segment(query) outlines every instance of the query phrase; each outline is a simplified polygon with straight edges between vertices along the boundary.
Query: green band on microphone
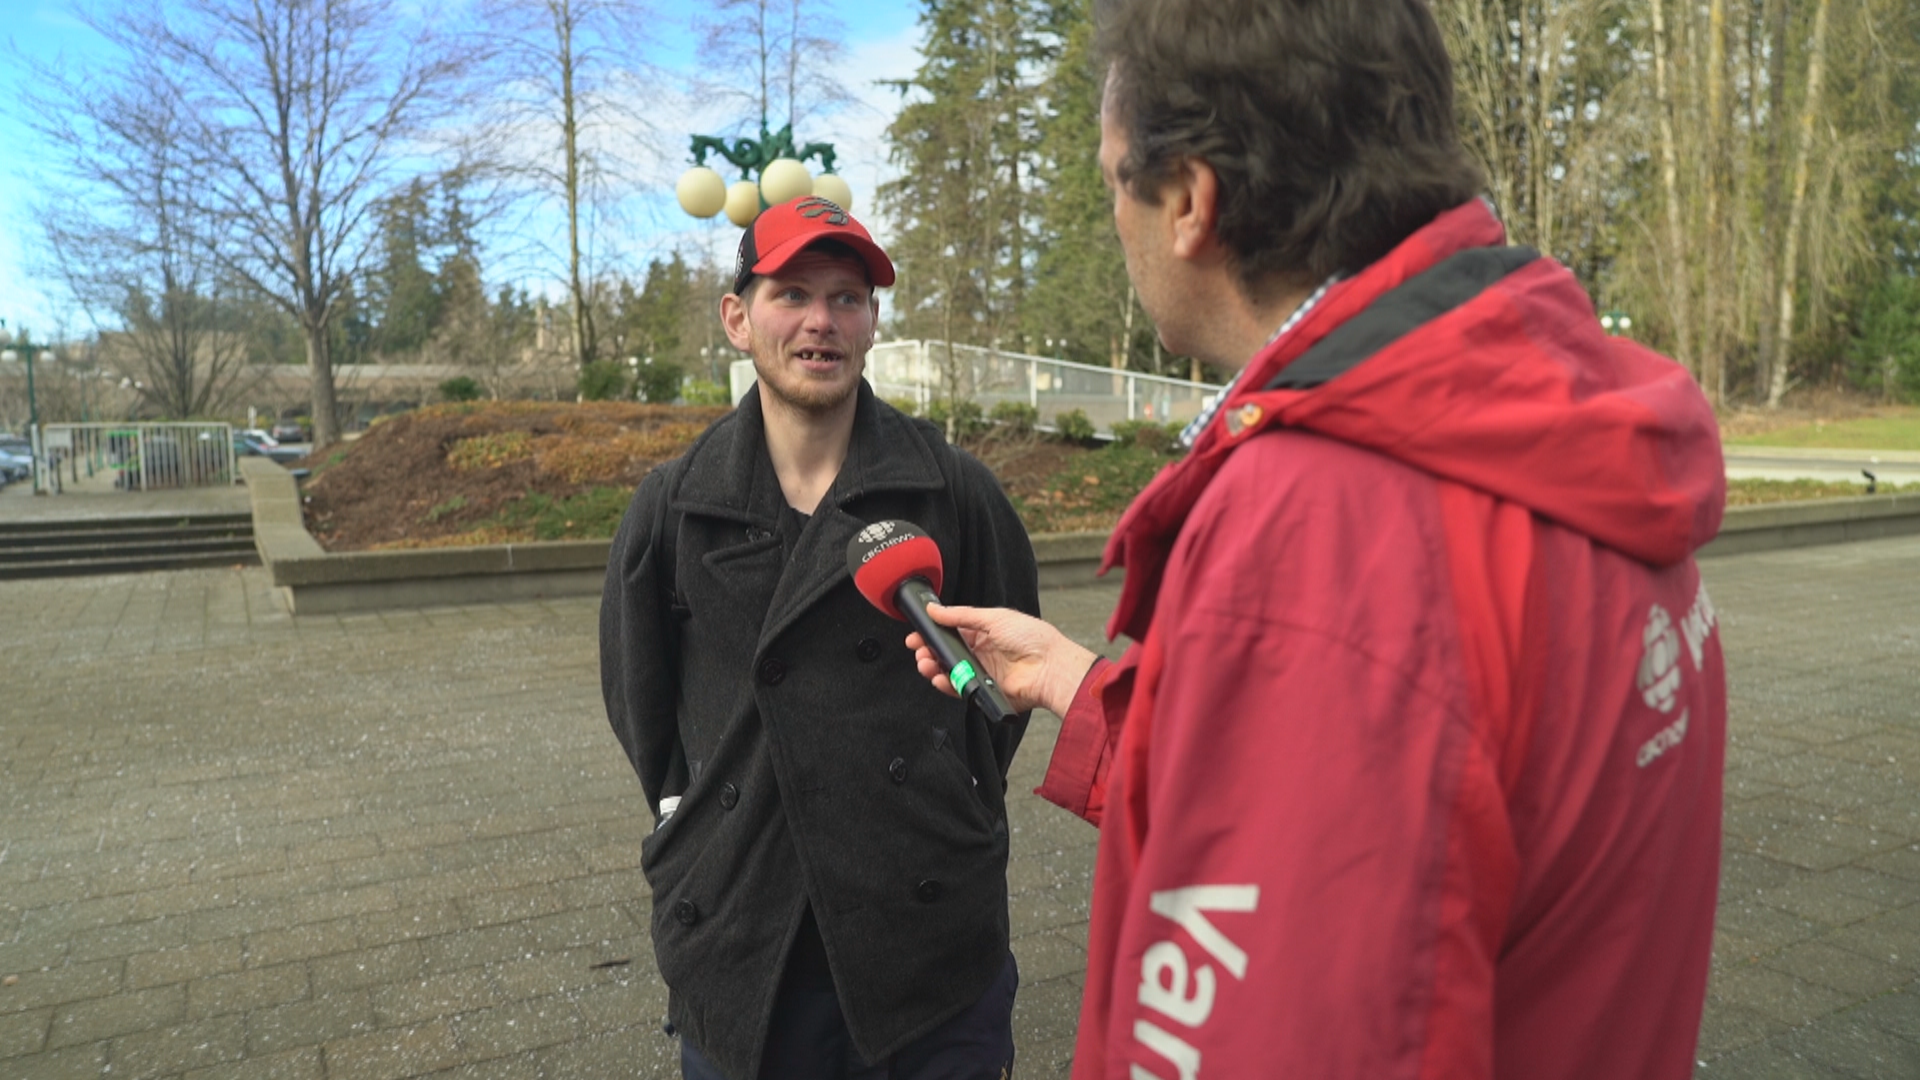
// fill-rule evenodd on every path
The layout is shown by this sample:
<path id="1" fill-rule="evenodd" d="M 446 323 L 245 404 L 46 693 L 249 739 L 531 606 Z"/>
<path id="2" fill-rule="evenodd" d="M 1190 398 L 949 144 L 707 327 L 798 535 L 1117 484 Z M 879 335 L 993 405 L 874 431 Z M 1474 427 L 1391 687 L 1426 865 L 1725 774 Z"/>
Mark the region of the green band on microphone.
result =
<path id="1" fill-rule="evenodd" d="M 971 664 L 963 660 L 950 671 L 950 679 L 957 693 L 964 694 L 969 686 L 977 676 Z"/>

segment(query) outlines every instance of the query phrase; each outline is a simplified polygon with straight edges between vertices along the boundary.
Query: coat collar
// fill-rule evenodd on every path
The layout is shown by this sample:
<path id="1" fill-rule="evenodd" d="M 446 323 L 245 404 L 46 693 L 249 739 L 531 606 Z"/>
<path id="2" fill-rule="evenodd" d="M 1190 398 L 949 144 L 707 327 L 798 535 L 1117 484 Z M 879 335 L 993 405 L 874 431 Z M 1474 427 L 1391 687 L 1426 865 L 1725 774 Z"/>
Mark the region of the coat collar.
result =
<path id="1" fill-rule="evenodd" d="M 935 491 L 946 486 L 936 455 L 938 437 L 931 429 L 878 401 L 865 381 L 860 382 L 849 454 L 834 482 L 807 523 L 781 571 L 762 624 L 757 652 L 765 650 L 827 593 L 849 578 L 845 554 L 849 542 L 868 523 L 846 509 L 868 495 L 883 492 Z M 786 504 L 765 444 L 763 409 L 756 384 L 732 414 L 716 423 L 688 453 L 682 482 L 671 504 L 676 510 L 729 519 L 772 531 Z"/>
<path id="2" fill-rule="evenodd" d="M 733 413 L 715 424 L 688 452 L 683 478 L 670 504 L 676 510 L 737 520 L 770 528 L 786 506 L 766 445 L 760 388 L 756 382 Z M 937 490 L 946 484 L 927 431 L 912 419 L 879 401 L 865 379 L 857 386 L 857 401 L 847 459 L 816 512 L 840 507 L 875 492 Z"/>

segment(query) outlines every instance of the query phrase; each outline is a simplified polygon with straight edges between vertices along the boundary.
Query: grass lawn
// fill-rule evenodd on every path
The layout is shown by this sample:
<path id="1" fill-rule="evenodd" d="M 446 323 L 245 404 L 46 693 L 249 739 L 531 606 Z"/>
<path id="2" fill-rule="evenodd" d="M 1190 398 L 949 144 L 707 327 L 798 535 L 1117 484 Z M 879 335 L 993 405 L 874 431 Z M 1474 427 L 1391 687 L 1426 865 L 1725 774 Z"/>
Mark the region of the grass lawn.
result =
<path id="1" fill-rule="evenodd" d="M 1763 479 L 1738 479 L 1728 481 L 1727 506 L 1738 506 L 1866 496 L 1867 492 L 1865 483 L 1823 481 L 1806 479 L 1785 480 Z M 1876 487 L 1876 494 L 1904 493 L 1915 488 L 1912 484 L 1905 486 L 1881 482 Z"/>
<path id="2" fill-rule="evenodd" d="M 1827 420 L 1814 419 L 1756 432 L 1729 432 L 1725 438 L 1726 445 L 1738 446 L 1847 449 L 1854 450 L 1920 451 L 1920 408 L 1884 409 L 1879 415 Z"/>

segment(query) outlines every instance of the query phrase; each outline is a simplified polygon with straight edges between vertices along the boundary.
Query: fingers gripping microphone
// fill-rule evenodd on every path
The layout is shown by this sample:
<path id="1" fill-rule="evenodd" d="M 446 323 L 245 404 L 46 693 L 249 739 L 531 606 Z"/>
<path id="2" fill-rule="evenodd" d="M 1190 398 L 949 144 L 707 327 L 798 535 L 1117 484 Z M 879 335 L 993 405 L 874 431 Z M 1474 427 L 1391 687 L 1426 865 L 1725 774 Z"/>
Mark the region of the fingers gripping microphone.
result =
<path id="1" fill-rule="evenodd" d="M 1010 703 L 955 630 L 936 623 L 926 612 L 927 604 L 938 602 L 937 592 L 943 580 L 943 565 L 938 545 L 923 531 L 910 523 L 895 520 L 873 523 L 856 535 L 847 548 L 848 567 L 860 592 L 884 613 L 912 624 L 946 670 L 954 689 L 991 720 L 1007 722 L 1018 718 Z"/>

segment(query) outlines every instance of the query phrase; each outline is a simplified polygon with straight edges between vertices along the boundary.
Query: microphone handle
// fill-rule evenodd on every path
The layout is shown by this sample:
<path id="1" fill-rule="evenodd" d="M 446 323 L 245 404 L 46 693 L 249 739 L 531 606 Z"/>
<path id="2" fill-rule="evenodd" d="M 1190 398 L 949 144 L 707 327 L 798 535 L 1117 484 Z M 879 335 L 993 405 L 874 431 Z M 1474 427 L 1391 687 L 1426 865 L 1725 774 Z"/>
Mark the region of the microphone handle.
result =
<path id="1" fill-rule="evenodd" d="M 938 598 L 924 578 L 910 577 L 897 587 L 895 600 L 897 607 L 926 642 L 949 676 L 956 690 L 990 720 L 1011 723 L 1019 716 L 989 673 L 983 667 L 956 631 L 934 621 L 925 610 L 929 602 L 938 602 Z"/>

